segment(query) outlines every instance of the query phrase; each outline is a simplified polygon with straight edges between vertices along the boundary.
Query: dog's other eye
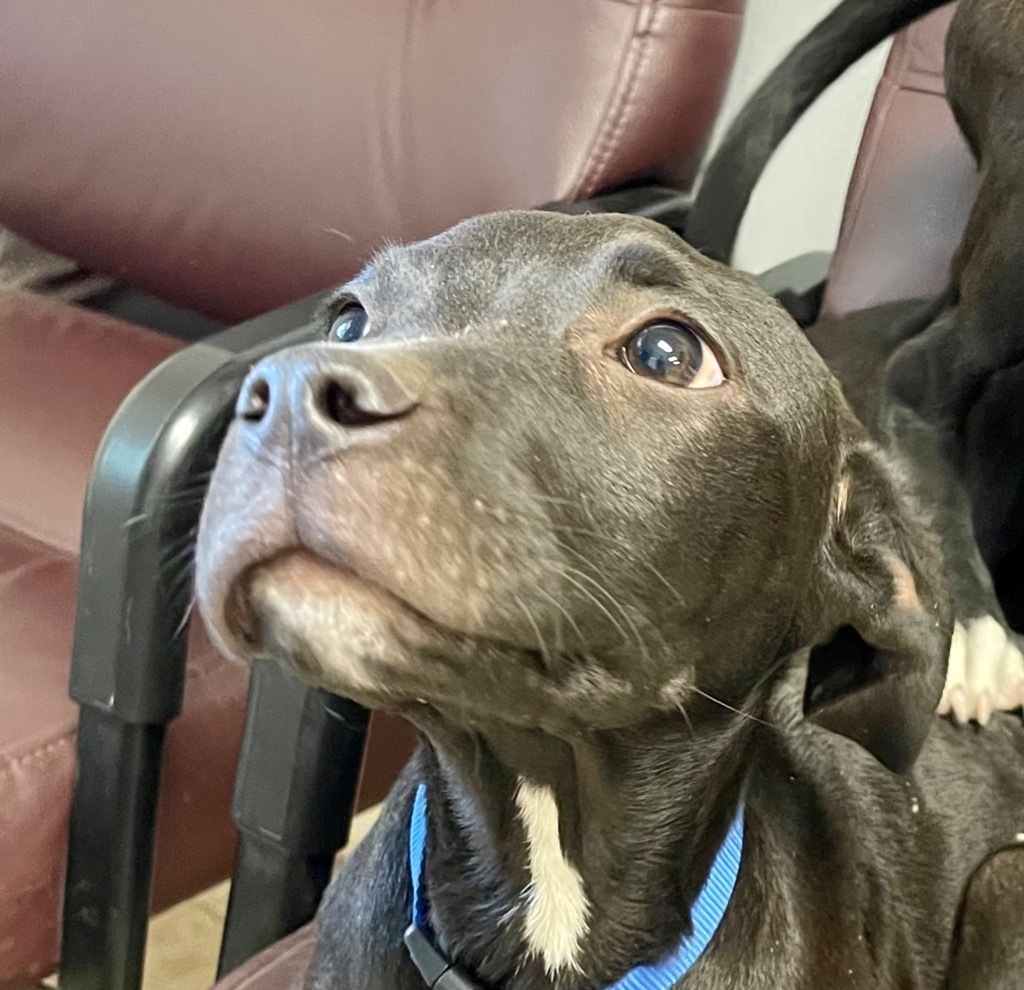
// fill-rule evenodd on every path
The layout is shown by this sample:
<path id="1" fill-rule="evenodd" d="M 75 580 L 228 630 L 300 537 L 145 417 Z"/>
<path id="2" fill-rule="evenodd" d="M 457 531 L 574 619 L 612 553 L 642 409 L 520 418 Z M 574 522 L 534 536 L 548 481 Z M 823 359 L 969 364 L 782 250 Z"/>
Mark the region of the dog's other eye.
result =
<path id="1" fill-rule="evenodd" d="M 669 320 L 657 320 L 642 327 L 631 336 L 622 347 L 621 356 L 624 363 L 634 374 L 643 375 L 674 386 L 692 388 L 711 388 L 723 383 L 724 375 L 715 354 L 696 331 L 685 323 Z"/>
<path id="2" fill-rule="evenodd" d="M 331 325 L 329 333 L 329 340 L 333 342 L 346 343 L 358 340 L 365 334 L 369 321 L 367 312 L 362 306 L 356 303 L 351 303 L 346 305 L 334 319 Z"/>

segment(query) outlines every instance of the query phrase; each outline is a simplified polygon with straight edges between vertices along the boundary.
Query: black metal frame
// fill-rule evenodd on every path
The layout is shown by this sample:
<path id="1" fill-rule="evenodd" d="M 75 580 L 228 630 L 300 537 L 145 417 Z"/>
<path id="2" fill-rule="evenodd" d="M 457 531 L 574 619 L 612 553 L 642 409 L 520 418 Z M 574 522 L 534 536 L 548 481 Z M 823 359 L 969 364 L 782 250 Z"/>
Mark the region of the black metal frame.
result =
<path id="1" fill-rule="evenodd" d="M 190 586 L 179 562 L 194 538 L 206 481 L 231 416 L 238 389 L 252 363 L 270 352 L 313 337 L 309 319 L 320 297 L 315 295 L 192 345 L 159 366 L 129 395 L 109 427 L 96 459 L 85 505 L 71 687 L 80 715 L 65 897 L 60 979 L 61 990 L 139 990 L 147 930 L 157 801 L 166 725 L 181 712 Z M 329 876 L 333 857 L 348 837 L 367 729 L 367 713 L 354 703 L 305 688 L 277 665 L 258 664 L 251 675 L 246 727 L 232 811 L 241 834 L 218 972 L 223 974 L 312 918 Z M 636 186 L 581 203 L 551 205 L 548 209 L 570 212 L 626 212 L 648 216 L 681 233 L 685 224 L 689 198 L 664 187 Z M 792 298 L 800 300 L 802 322 L 820 297 L 820 284 L 806 275 Z"/>
<path id="2" fill-rule="evenodd" d="M 245 738 L 239 764 L 233 815 L 240 831 L 238 852 L 217 974 L 224 975 L 273 942 L 312 919 L 330 876 L 335 855 L 348 841 L 368 726 L 368 712 L 353 702 L 324 692 L 306 689 L 277 664 L 261 663 L 252 671 Z"/>

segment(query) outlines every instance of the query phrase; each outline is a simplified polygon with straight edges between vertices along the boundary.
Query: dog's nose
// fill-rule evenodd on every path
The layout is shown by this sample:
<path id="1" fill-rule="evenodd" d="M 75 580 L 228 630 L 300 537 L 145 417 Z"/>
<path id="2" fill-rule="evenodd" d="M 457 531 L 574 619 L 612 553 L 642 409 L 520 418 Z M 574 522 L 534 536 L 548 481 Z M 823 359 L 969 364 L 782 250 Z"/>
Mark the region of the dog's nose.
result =
<path id="1" fill-rule="evenodd" d="M 380 359 L 345 349 L 313 345 L 286 350 L 255 364 L 243 384 L 235 410 L 240 429 L 266 453 L 287 447 L 297 456 L 318 456 L 369 438 L 373 427 L 405 417 L 416 408 L 416 399 Z"/>

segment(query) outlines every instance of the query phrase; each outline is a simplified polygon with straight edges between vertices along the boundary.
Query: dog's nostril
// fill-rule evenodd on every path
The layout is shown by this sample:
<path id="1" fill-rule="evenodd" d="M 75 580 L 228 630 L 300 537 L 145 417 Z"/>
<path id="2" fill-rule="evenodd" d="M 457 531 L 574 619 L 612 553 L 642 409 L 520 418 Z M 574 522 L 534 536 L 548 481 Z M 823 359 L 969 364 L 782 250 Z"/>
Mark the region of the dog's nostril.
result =
<path id="1" fill-rule="evenodd" d="M 318 404 L 322 413 L 331 421 L 345 427 L 353 427 L 371 425 L 389 417 L 360 407 L 353 388 L 335 380 L 329 380 L 323 384 L 319 392 Z"/>
<path id="2" fill-rule="evenodd" d="M 266 379 L 260 378 L 249 384 L 239 406 L 239 417 L 249 422 L 260 422 L 266 414 L 270 403 L 270 386 Z"/>

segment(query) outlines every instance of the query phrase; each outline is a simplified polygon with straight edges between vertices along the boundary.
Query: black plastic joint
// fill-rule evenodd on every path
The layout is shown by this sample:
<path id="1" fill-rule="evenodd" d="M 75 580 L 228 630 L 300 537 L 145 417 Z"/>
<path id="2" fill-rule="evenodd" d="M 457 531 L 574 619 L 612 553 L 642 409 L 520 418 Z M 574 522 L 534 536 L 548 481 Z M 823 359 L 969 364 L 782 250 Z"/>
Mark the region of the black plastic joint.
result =
<path id="1" fill-rule="evenodd" d="M 233 803 L 233 817 L 239 828 L 270 839 L 297 856 L 332 855 L 347 843 L 368 729 L 369 712 L 356 703 L 321 690 L 309 690 L 288 670 L 274 662 L 257 662 L 251 672 L 248 709 Z"/>

